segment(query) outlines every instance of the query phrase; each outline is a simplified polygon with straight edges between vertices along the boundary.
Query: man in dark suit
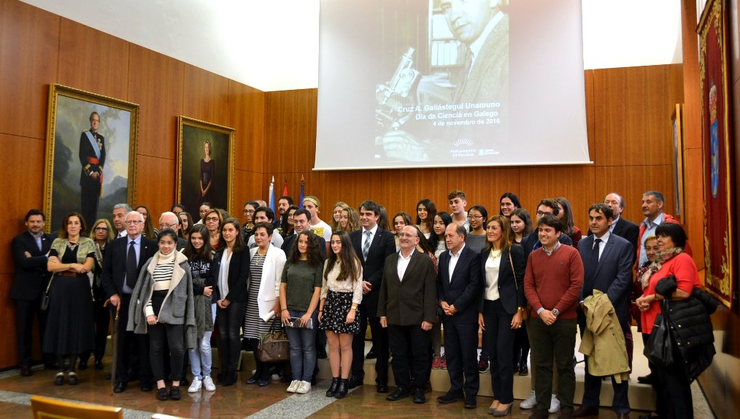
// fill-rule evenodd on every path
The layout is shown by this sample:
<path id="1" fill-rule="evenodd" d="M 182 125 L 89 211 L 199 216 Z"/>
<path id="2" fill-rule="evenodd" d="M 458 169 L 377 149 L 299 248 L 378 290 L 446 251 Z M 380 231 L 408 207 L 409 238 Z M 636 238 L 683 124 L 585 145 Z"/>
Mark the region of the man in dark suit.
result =
<path id="1" fill-rule="evenodd" d="M 143 223 L 143 216 L 135 211 L 130 211 L 125 218 L 127 236 L 116 239 L 110 243 L 104 257 L 103 268 L 101 277 L 103 286 L 110 300 L 112 315 L 115 316 L 115 311 L 119 309 L 118 337 L 116 349 L 117 360 L 114 392 L 119 393 L 125 391 L 129 380 L 133 380 L 130 374 L 137 375 L 136 371 L 129 372 L 129 367 L 135 364 L 135 356 L 138 355 L 140 365 L 138 369 L 138 377 L 142 391 L 151 391 L 153 377 L 149 360 L 148 339 L 147 335 L 136 335 L 132 332 L 127 332 L 126 328 L 132 291 L 135 287 L 142 267 L 146 261 L 157 253 L 158 247 L 155 240 L 142 237 Z"/>
<path id="2" fill-rule="evenodd" d="M 590 229 L 593 234 L 581 241 L 578 247 L 584 267 L 584 278 L 580 299 L 581 303 L 596 290 L 606 293 L 614 308 L 624 334 L 630 328 L 629 298 L 632 282 L 632 267 L 635 255 L 632 245 L 625 239 L 609 232 L 613 219 L 613 211 L 605 204 L 593 204 L 589 209 L 589 217 Z M 602 378 L 591 375 L 586 361 L 585 389 L 582 405 L 573 412 L 575 418 L 598 415 L 599 399 Z M 627 380 L 619 383 L 612 377 L 612 384 L 614 391 L 613 408 L 619 418 L 628 417 L 630 410 Z M 586 316 L 580 307 L 577 311 L 580 332 L 582 337 L 586 327 Z"/>
<path id="3" fill-rule="evenodd" d="M 478 303 L 481 287 L 480 255 L 464 245 L 467 231 L 463 226 L 452 223 L 445 229 L 445 238 L 448 251 L 443 252 L 439 257 L 437 281 L 437 293 L 439 304 L 443 311 L 444 339 L 448 373 L 450 377 L 450 390 L 444 395 L 437 398 L 440 403 L 446 404 L 465 399 L 465 408 L 474 409 L 477 405 L 476 398 L 479 388 L 479 376 L 476 357 L 478 338 Z"/>
<path id="4" fill-rule="evenodd" d="M 359 210 L 362 229 L 350 233 L 350 237 L 353 247 L 363 266 L 363 300 L 360 306 L 360 333 L 354 336 L 353 343 L 352 377 L 349 383 L 349 388 L 354 388 L 363 384 L 364 376 L 364 357 L 365 335 L 368 324 L 370 325 L 373 343 L 376 353 L 377 392 L 384 393 L 388 391 L 387 383 L 389 351 L 387 330 L 381 328 L 377 312 L 379 293 L 382 281 L 384 264 L 388 256 L 395 252 L 395 240 L 391 232 L 380 229 L 377 224 L 380 214 L 380 207 L 376 202 L 368 200 L 362 203 Z"/>
<path id="5" fill-rule="evenodd" d="M 290 257 L 297 235 L 302 232 L 310 229 L 310 222 L 311 214 L 307 210 L 299 209 L 294 212 L 294 234 L 288 237 L 286 237 L 281 247 L 287 257 Z M 323 260 L 326 260 L 327 256 L 326 248 L 327 248 L 324 238 L 314 234 L 313 236 L 316 241 L 316 243 Z"/>
<path id="6" fill-rule="evenodd" d="M 393 254 L 386 259 L 379 296 L 377 312 L 382 327 L 388 330 L 390 349 L 394 355 L 393 370 L 397 389 L 385 399 L 395 401 L 410 395 L 411 376 L 417 385 L 414 391 L 414 403 L 420 404 L 426 402 L 424 385 L 428 380 L 430 372 L 429 367 L 429 349 L 431 345 L 430 331 L 436 319 L 436 275 L 433 262 L 430 257 L 416 250 L 423 235 L 417 226 L 405 226 L 399 236 L 400 252 Z M 410 359 L 413 359 L 413 371 L 409 371 Z"/>
<path id="7" fill-rule="evenodd" d="M 90 225 L 97 219 L 97 215 L 103 180 L 103 169 L 105 162 L 106 154 L 106 150 L 104 138 L 98 131 L 100 123 L 100 115 L 96 112 L 92 112 L 89 117 L 90 125 L 90 129 L 81 133 L 79 144 L 79 159 L 81 166 L 80 183 L 81 209 L 81 213 L 86 222 Z"/>
<path id="8" fill-rule="evenodd" d="M 12 252 L 15 264 L 15 272 L 14 279 L 10 292 L 10 298 L 15 301 L 16 311 L 16 323 L 19 364 L 22 376 L 31 376 L 33 317 L 37 316 L 40 331 L 39 336 L 43 337 L 46 320 L 46 315 L 41 309 L 41 302 L 50 276 L 47 270 L 47 257 L 52 241 L 51 236 L 43 232 L 45 224 L 45 216 L 43 212 L 37 209 L 31 209 L 25 216 L 26 231 L 12 240 Z"/>
<path id="9" fill-rule="evenodd" d="M 625 205 L 625 201 L 619 194 L 612 192 L 607 195 L 604 200 L 604 204 L 610 208 L 614 215 L 614 219 L 609 228 L 610 233 L 614 234 L 623 238 L 632 244 L 634 250 L 636 251 L 639 234 L 639 226 L 628 220 L 621 218 L 621 215 L 624 210 Z M 592 231 L 589 230 L 588 235 L 593 235 Z"/>

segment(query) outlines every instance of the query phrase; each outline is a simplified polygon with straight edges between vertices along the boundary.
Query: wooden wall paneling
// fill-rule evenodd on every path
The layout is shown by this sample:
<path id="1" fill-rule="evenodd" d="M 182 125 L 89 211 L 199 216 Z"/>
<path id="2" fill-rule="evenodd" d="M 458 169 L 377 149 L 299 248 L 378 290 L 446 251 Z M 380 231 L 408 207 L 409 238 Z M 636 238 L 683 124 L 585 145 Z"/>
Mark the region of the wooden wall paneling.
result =
<path id="1" fill-rule="evenodd" d="M 176 161 L 172 158 L 165 158 L 148 156 L 139 154 L 138 159 L 137 188 L 136 193 L 135 202 L 131 203 L 133 208 L 137 205 L 146 205 L 153 216 L 153 225 L 157 226 L 159 216 L 162 212 L 169 211 L 174 201 L 174 188 L 176 176 Z"/>
<path id="2" fill-rule="evenodd" d="M 448 169 L 404 169 L 402 170 L 386 170 L 382 173 L 384 192 L 382 204 L 391 212 L 390 216 L 398 212 L 404 211 L 410 214 L 414 221 L 416 218 L 416 204 L 422 199 L 431 199 L 435 204 L 438 211 L 447 211 L 447 199 Z M 360 202 L 353 206 L 358 207 Z"/>
<path id="3" fill-rule="evenodd" d="M 3 205 L 7 214 L 10 218 L 10 229 L 7 240 L 25 230 L 23 222 L 26 212 L 32 208 L 43 209 L 43 192 L 44 160 L 46 144 L 45 140 L 0 134 L 0 146 L 5 156 L 11 157 L 3 159 L 2 169 L 0 169 L 0 188 L 3 192 Z M 13 268 L 12 264 L 2 264 L 0 272 L 12 272 Z M 5 246 L 0 246 L 0 255 L 11 252 L 9 244 Z M 4 257 L 0 256 L 0 260 L 9 260 Z"/>
<path id="4" fill-rule="evenodd" d="M 18 364 L 15 322 L 15 306 L 9 298 L 10 289 L 13 279 L 13 274 L 1 273 L 0 278 L 0 296 L 6 303 L 0 305 L 0 315 L 3 320 L 0 324 L 0 333 L 4 338 L 4 343 L 0 349 L 0 366 L 6 368 L 14 366 Z M 34 343 L 34 347 L 38 347 L 38 333 L 33 336 Z"/>
<path id="5" fill-rule="evenodd" d="M 562 195 L 567 198 L 571 204 L 575 223 L 578 227 L 585 231 L 587 217 L 586 210 L 596 200 L 593 186 L 595 182 L 594 175 L 595 168 L 591 165 L 582 165 L 584 166 L 530 167 L 521 169 L 520 201 L 534 219 L 537 205 L 542 198 L 555 198 Z M 599 201 L 604 198 L 600 196 Z"/>
<path id="6" fill-rule="evenodd" d="M 481 168 L 448 168 L 448 178 L 447 189 L 443 195 L 444 210 L 450 212 L 447 203 L 447 194 L 454 189 L 461 189 L 466 195 L 467 207 L 468 209 L 474 205 L 483 205 L 490 216 L 498 213 L 500 209 L 499 200 L 501 194 L 508 191 L 513 192 L 519 196 L 520 176 L 521 169 L 517 167 L 485 167 Z"/>
<path id="7" fill-rule="evenodd" d="M 60 17 L 15 0 L 2 0 L 0 4 L 0 87 L 0 133 L 43 139 L 46 134 L 47 107 L 49 91 L 48 86 L 50 80 L 54 80 L 57 72 L 59 45 L 59 27 Z"/>
<path id="8" fill-rule="evenodd" d="M 129 100 L 128 94 L 129 70 L 129 51 L 130 43 L 118 38 L 67 19 L 62 18 L 60 28 L 59 69 L 57 79 L 50 81 L 123 100 Z"/>
<path id="9" fill-rule="evenodd" d="M 676 104 L 682 101 L 682 87 L 675 71 L 670 71 L 670 65 L 660 66 L 621 68 L 594 71 L 594 92 L 593 97 L 595 105 L 594 114 L 595 122 L 595 161 L 602 165 L 659 164 L 671 163 L 672 159 L 670 116 Z"/>
<path id="10" fill-rule="evenodd" d="M 184 77 L 182 89 L 183 93 L 183 102 L 182 109 L 183 115 L 215 124 L 232 127 L 229 97 L 229 82 L 226 78 L 188 64 L 184 64 Z"/>
<path id="11" fill-rule="evenodd" d="M 265 173 L 291 172 L 306 173 L 313 169 L 316 145 L 317 89 L 274 92 L 266 93 L 265 108 L 265 136 L 266 140 L 265 161 Z"/>
<path id="12" fill-rule="evenodd" d="M 675 209 L 673 201 L 674 192 L 673 169 L 672 165 L 651 165 L 649 166 L 631 166 L 627 167 L 611 166 L 595 167 L 595 191 L 594 202 L 602 202 L 607 193 L 614 192 L 618 193 L 624 198 L 626 203 L 623 217 L 638 224 L 644 220 L 641 208 L 642 194 L 649 190 L 655 190 L 660 192 L 666 197 L 666 212 L 673 214 Z"/>
<path id="13" fill-rule="evenodd" d="M 597 140 L 596 133 L 595 111 L 594 90 L 594 70 L 584 70 L 584 79 L 586 112 L 587 134 L 588 138 L 589 156 L 592 162 L 594 160 L 596 155 L 595 150 L 595 145 Z"/>
<path id="14" fill-rule="evenodd" d="M 259 199 L 264 199 L 267 201 L 266 186 L 264 196 L 261 192 L 263 185 L 263 174 L 244 170 L 237 169 L 235 172 L 234 183 L 234 191 L 233 208 L 227 210 L 236 218 L 239 219 L 240 223 L 244 222 L 243 210 L 243 206 L 248 200 Z"/>
<path id="15" fill-rule="evenodd" d="M 176 117 L 182 113 L 183 97 L 184 64 L 182 62 L 139 46 L 131 44 L 130 48 L 129 97 L 131 101 L 140 105 L 139 120 L 139 137 L 138 154 L 169 159 L 176 159 L 177 123 Z"/>
<path id="16" fill-rule="evenodd" d="M 260 173 L 264 172 L 265 162 L 265 93 L 245 85 L 229 80 L 229 100 L 232 126 L 236 131 L 236 145 L 235 168 Z"/>

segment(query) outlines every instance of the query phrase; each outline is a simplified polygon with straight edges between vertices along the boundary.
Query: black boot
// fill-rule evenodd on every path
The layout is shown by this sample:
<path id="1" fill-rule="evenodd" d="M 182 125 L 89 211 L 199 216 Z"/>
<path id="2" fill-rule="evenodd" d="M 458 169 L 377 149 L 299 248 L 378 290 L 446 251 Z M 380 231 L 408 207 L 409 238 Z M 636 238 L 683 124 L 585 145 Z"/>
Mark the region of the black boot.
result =
<path id="1" fill-rule="evenodd" d="M 348 379 L 341 379 L 336 390 L 335 398 L 340 399 L 344 398 L 347 394 L 348 390 Z"/>
<path id="2" fill-rule="evenodd" d="M 330 386 L 326 393 L 326 397 L 335 397 L 335 396 L 337 392 L 340 381 L 340 377 L 334 377 Z"/>

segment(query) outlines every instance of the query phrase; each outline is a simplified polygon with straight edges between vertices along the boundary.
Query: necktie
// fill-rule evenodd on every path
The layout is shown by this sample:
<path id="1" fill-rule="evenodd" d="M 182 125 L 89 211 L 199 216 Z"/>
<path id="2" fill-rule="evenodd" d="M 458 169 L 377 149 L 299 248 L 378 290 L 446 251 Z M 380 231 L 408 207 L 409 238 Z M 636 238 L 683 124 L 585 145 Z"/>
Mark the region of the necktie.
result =
<path id="1" fill-rule="evenodd" d="M 137 264 L 136 253 L 134 246 L 135 242 L 131 240 L 128 251 L 126 267 L 126 284 L 132 289 L 135 287 L 137 279 L 137 272 L 138 268 Z"/>
<path id="2" fill-rule="evenodd" d="M 370 231 L 365 231 L 366 238 L 364 243 L 363 246 L 362 252 L 363 256 L 363 260 L 367 260 L 368 255 L 371 242 L 371 238 L 372 232 Z"/>
<path id="3" fill-rule="evenodd" d="M 599 256 L 599 246 L 602 241 L 601 239 L 595 238 L 593 246 L 591 252 L 589 256 L 589 264 L 588 262 L 589 269 L 586 273 L 586 278 L 584 278 L 584 286 L 583 295 L 584 297 L 592 295 L 593 293 L 595 274 L 597 270 L 598 266 Z"/>

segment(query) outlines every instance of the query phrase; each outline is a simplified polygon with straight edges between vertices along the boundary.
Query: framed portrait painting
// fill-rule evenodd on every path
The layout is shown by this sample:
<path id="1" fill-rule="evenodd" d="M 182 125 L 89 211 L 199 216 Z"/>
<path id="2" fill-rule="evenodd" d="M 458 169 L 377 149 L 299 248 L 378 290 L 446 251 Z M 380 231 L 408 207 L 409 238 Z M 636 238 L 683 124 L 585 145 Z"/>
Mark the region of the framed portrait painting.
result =
<path id="1" fill-rule="evenodd" d="M 224 209 L 230 211 L 232 204 L 233 171 L 234 167 L 233 161 L 235 142 L 234 137 L 235 129 L 183 116 L 179 116 L 178 120 L 177 185 L 177 202 L 181 203 L 196 219 L 200 205 L 208 203 L 213 207 Z"/>
<path id="2" fill-rule="evenodd" d="M 139 105 L 121 100 L 53 83 L 50 87 L 45 168 L 44 211 L 49 218 L 46 224 L 47 231 L 53 233 L 59 231 L 63 217 L 72 212 L 80 212 L 89 229 L 98 218 L 109 218 L 114 205 L 121 202 L 132 202 L 135 194 L 135 182 Z"/>

